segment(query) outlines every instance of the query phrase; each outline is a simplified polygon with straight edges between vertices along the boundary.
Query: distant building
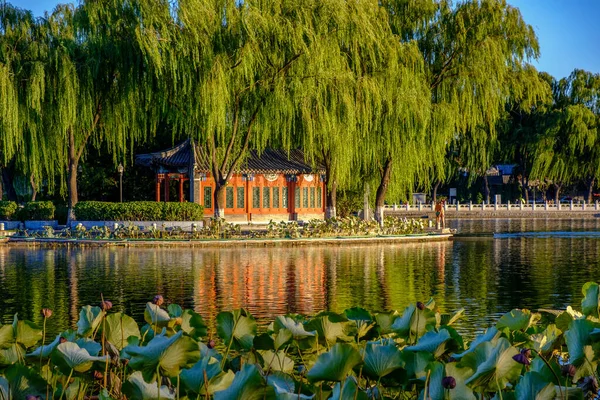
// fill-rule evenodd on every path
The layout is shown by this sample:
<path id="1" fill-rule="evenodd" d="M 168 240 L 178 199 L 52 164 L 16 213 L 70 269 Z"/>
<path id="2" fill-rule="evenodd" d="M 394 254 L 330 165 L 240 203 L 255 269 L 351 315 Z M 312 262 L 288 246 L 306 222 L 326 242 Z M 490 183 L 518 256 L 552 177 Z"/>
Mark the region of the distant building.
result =
<path id="1" fill-rule="evenodd" d="M 241 164 L 228 183 L 226 189 L 224 215 L 227 220 L 244 221 L 295 220 L 300 219 L 323 218 L 325 207 L 325 194 L 324 169 L 319 167 L 315 170 L 304 161 L 304 156 L 301 150 L 288 151 L 267 149 L 261 153 L 254 151 Z M 136 156 L 136 164 L 152 168 L 156 176 L 156 201 L 170 201 L 170 193 L 173 183 L 177 184 L 178 202 L 188 201 L 203 204 L 206 217 L 214 213 L 214 198 L 215 184 L 207 157 L 193 140 L 189 139 L 174 147 L 166 150 Z"/>

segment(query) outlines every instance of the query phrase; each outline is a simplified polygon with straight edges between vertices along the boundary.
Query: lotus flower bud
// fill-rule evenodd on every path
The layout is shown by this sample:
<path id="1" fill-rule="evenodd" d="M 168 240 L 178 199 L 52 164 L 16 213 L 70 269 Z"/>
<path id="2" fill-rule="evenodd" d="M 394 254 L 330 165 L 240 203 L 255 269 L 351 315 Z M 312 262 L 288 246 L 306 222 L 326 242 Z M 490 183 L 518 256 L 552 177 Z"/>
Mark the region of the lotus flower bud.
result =
<path id="1" fill-rule="evenodd" d="M 59 344 L 60 342 L 61 344 L 67 342 L 67 339 L 61 336 L 59 340 Z"/>
<path id="2" fill-rule="evenodd" d="M 43 308 L 41 311 L 41 315 L 46 319 L 51 317 L 53 313 L 53 311 L 51 309 L 47 308 Z"/>
<path id="3" fill-rule="evenodd" d="M 164 302 L 163 296 L 161 295 L 158 295 L 154 296 L 152 303 L 156 305 L 161 306 Z"/>
<path id="4" fill-rule="evenodd" d="M 211 339 L 207 344 L 207 346 L 209 349 L 213 349 L 214 348 L 216 344 L 214 340 Z"/>
<path id="5" fill-rule="evenodd" d="M 574 377 L 576 372 L 576 367 L 573 365 L 571 364 L 561 365 L 561 372 L 564 377 Z"/>
<path id="6" fill-rule="evenodd" d="M 183 321 L 184 320 L 180 317 L 177 317 L 174 319 L 175 325 L 181 325 Z"/>
<path id="7" fill-rule="evenodd" d="M 111 309 L 113 306 L 112 302 L 107 300 L 105 300 L 100 303 L 100 307 L 103 311 L 107 311 Z"/>
<path id="8" fill-rule="evenodd" d="M 454 377 L 450 376 L 445 376 L 442 380 L 442 385 L 444 388 L 445 389 L 454 389 L 456 386 L 456 381 Z"/>
<path id="9" fill-rule="evenodd" d="M 594 376 L 588 376 L 581 380 L 577 385 L 577 387 L 581 389 L 585 393 L 583 394 L 591 392 L 592 394 L 596 394 L 598 391 L 598 383 Z"/>
<path id="10" fill-rule="evenodd" d="M 530 361 L 523 353 L 519 353 L 514 356 L 513 355 L 513 360 L 519 363 L 527 366 L 530 365 Z"/>
<path id="11" fill-rule="evenodd" d="M 420 302 L 418 302 L 417 301 L 416 306 L 419 310 L 424 310 L 425 308 L 425 307 L 424 303 Z"/>
<path id="12" fill-rule="evenodd" d="M 102 372 L 95 370 L 97 371 L 94 371 L 93 375 L 94 379 L 99 380 L 103 379 L 104 376 L 103 376 Z"/>
<path id="13" fill-rule="evenodd" d="M 524 355 L 528 358 L 531 358 L 531 350 L 529 349 L 521 349 L 520 353 Z"/>

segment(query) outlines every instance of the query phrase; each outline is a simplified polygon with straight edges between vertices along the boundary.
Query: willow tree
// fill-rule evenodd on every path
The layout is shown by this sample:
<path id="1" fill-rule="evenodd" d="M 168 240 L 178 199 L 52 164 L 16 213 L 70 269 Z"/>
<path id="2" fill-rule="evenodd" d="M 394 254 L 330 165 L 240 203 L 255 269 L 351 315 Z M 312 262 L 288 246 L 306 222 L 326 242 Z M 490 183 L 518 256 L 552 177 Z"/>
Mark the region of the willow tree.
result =
<path id="1" fill-rule="evenodd" d="M 422 183 L 438 179 L 446 152 L 447 146 L 453 141 L 458 141 L 464 156 L 468 150 L 468 157 L 463 157 L 465 166 L 469 170 L 487 170 L 489 159 L 484 150 L 495 140 L 497 123 L 500 119 L 509 96 L 527 86 L 526 82 L 514 78 L 514 72 L 525 69 L 527 60 L 538 55 L 538 43 L 533 29 L 524 22 L 518 9 L 510 6 L 503 0 L 466 1 L 453 5 L 448 1 L 429 1 L 387 0 L 382 2 L 389 11 L 392 26 L 400 41 L 416 41 L 424 59 L 426 77 L 431 94 L 431 115 L 426 133 L 429 149 L 423 157 L 428 159 L 418 178 Z M 461 139 L 469 137 L 468 147 Z M 376 204 L 383 205 L 383 199 L 378 198 Z"/>
<path id="2" fill-rule="evenodd" d="M 598 91 L 600 87 L 597 75 L 580 70 L 576 70 L 567 78 L 552 82 L 554 98 L 553 106 L 546 112 L 538 117 L 541 134 L 536 144 L 535 159 L 532 170 L 532 177 L 551 181 L 555 187 L 555 202 L 559 201 L 560 191 L 563 186 L 574 183 L 580 179 L 587 178 L 588 190 L 588 200 L 591 200 L 591 193 L 595 178 L 600 170 L 598 154 L 599 133 L 598 128 L 598 113 L 600 109 L 598 101 Z"/>
<path id="3" fill-rule="evenodd" d="M 46 66 L 45 81 L 46 88 L 44 120 L 45 129 L 57 136 L 63 145 L 56 150 L 61 157 L 60 161 L 66 166 L 69 214 L 72 219 L 72 209 L 78 201 L 77 176 L 79 164 L 89 147 L 104 145 L 112 155 L 115 164 L 122 160 L 135 141 L 144 139 L 157 125 L 159 111 L 156 107 L 157 83 L 164 68 L 161 51 L 164 43 L 168 42 L 168 30 L 163 28 L 170 23 L 170 7 L 167 1 L 154 2 L 116 0 L 103 2 L 84 1 L 77 7 L 70 5 L 59 5 L 52 14 L 46 16 L 45 21 L 50 40 L 48 62 Z"/>

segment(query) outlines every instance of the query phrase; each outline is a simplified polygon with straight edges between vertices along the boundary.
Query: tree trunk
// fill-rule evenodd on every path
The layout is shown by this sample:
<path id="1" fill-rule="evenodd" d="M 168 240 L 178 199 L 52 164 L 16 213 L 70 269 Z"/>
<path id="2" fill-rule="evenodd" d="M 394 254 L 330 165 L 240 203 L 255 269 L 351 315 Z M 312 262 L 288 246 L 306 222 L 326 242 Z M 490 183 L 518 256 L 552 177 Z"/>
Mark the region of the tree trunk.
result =
<path id="1" fill-rule="evenodd" d="M 6 194 L 6 200 L 11 201 L 17 201 L 17 195 L 13 185 L 13 173 L 14 169 L 15 159 L 13 158 L 6 167 L 0 168 L 0 175 L 1 185 L 4 190 Z"/>
<path id="2" fill-rule="evenodd" d="M 433 203 L 436 203 L 437 201 L 437 191 L 441 183 L 441 182 L 439 179 L 434 186 L 433 188 L 432 199 Z"/>
<path id="3" fill-rule="evenodd" d="M 226 192 L 226 183 L 216 179 L 215 182 L 215 189 L 213 197 L 213 202 L 214 218 L 225 218 Z"/>
<path id="4" fill-rule="evenodd" d="M 486 174 L 483 176 L 484 184 L 484 190 L 485 194 L 486 204 L 490 205 L 490 191 L 488 179 Z"/>
<path id="5" fill-rule="evenodd" d="M 588 186 L 587 200 L 590 205 L 593 201 L 593 190 L 595 182 L 595 178 L 592 177 L 588 179 Z"/>
<path id="6" fill-rule="evenodd" d="M 558 208 L 558 204 L 560 203 L 560 191 L 562 187 L 563 186 L 555 183 L 554 185 L 555 187 L 555 203 L 557 206 Z"/>
<path id="7" fill-rule="evenodd" d="M 337 183 L 334 179 L 329 186 L 329 184 L 326 185 L 326 207 L 325 218 L 336 218 L 336 207 L 337 187 Z"/>
<path id="8" fill-rule="evenodd" d="M 384 206 L 385 198 L 389 183 L 390 179 L 391 171 L 392 159 L 388 157 L 381 172 L 381 180 L 376 192 L 375 205 L 375 218 L 379 225 L 383 227 L 384 217 L 383 213 L 384 211 Z"/>
<path id="9" fill-rule="evenodd" d="M 68 160 L 69 164 L 68 169 L 68 212 L 67 225 L 70 225 L 70 222 L 75 220 L 74 209 L 75 206 L 78 202 L 77 173 L 79 160 L 75 146 L 75 139 L 72 127 L 69 131 L 69 137 Z"/>
<path id="10" fill-rule="evenodd" d="M 37 187 L 35 183 L 33 174 L 31 174 L 30 177 L 30 182 L 32 190 L 32 196 L 31 200 L 32 202 L 36 201 L 37 193 Z"/>

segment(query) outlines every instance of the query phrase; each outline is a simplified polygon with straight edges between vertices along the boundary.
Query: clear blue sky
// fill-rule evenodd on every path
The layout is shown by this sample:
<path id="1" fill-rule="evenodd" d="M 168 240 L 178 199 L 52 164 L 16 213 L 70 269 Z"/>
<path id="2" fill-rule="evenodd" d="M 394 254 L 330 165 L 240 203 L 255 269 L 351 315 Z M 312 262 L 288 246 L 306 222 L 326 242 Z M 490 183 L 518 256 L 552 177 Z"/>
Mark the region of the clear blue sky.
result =
<path id="1" fill-rule="evenodd" d="M 570 74 L 573 69 L 579 68 L 600 74 L 600 0 L 506 0 L 512 5 L 520 8 L 526 22 L 533 26 L 538 36 L 541 50 L 541 58 L 533 64 L 540 70 L 548 72 L 557 78 L 561 78 Z M 33 11 L 36 16 L 42 16 L 44 11 L 53 9 L 57 3 L 70 1 L 48 0 L 12 0 L 13 4 Z"/>

